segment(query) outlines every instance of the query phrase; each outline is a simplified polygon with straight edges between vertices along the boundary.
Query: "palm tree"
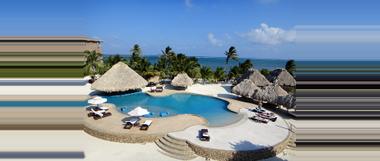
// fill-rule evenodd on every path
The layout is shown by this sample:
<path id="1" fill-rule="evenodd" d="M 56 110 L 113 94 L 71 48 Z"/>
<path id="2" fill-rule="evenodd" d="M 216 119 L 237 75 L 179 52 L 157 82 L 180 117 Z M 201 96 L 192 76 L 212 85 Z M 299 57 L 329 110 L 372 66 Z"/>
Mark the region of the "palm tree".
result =
<path id="1" fill-rule="evenodd" d="M 214 73 L 214 76 L 217 81 L 220 81 L 225 79 L 225 72 L 223 68 L 224 67 L 217 67 Z"/>
<path id="2" fill-rule="evenodd" d="M 173 71 L 173 65 L 176 58 L 176 54 L 175 53 L 170 46 L 168 46 L 164 49 L 166 50 L 162 50 L 162 54 L 159 59 L 156 65 L 156 67 L 159 71 L 163 71 L 161 76 L 164 77 L 169 78 L 173 77 L 175 73 Z"/>
<path id="3" fill-rule="evenodd" d="M 225 51 L 226 59 L 226 63 L 227 65 L 230 59 L 237 61 L 238 59 L 237 51 L 235 47 L 233 46 L 231 46 L 228 51 Z"/>
<path id="4" fill-rule="evenodd" d="M 93 77 L 93 76 L 97 74 L 102 70 L 103 64 L 101 58 L 102 60 L 102 54 L 98 52 L 94 51 L 96 50 L 90 51 L 87 50 L 83 53 L 85 53 L 86 61 L 84 69 L 84 73 L 85 75 L 89 75 Z"/>
<path id="5" fill-rule="evenodd" d="M 239 63 L 240 74 L 245 74 L 249 69 L 253 67 L 253 65 L 250 59 L 246 59 L 243 63 Z"/>
<path id="6" fill-rule="evenodd" d="M 294 60 L 291 60 L 287 61 L 287 62 L 285 66 L 285 69 L 292 75 L 294 76 L 294 73 L 296 69 L 296 65 Z"/>
<path id="7" fill-rule="evenodd" d="M 137 44 L 135 44 L 130 51 L 131 52 L 131 56 L 128 64 L 129 64 L 132 69 L 133 69 L 140 63 L 142 58 L 141 59 L 142 51 L 139 45 Z"/>
<path id="8" fill-rule="evenodd" d="M 268 78 L 271 72 L 272 71 L 267 70 L 269 69 L 264 68 L 260 70 L 260 73 L 266 77 Z"/>
<path id="9" fill-rule="evenodd" d="M 213 74 L 214 74 L 210 67 L 206 66 L 203 66 L 201 69 L 201 74 L 203 81 L 207 80 L 208 81 L 212 79 L 213 78 Z"/>
<path id="10" fill-rule="evenodd" d="M 124 58 L 118 54 L 114 55 L 112 55 L 108 56 L 105 62 L 105 64 L 106 64 L 111 67 L 117 63 L 121 61 L 124 61 Z"/>

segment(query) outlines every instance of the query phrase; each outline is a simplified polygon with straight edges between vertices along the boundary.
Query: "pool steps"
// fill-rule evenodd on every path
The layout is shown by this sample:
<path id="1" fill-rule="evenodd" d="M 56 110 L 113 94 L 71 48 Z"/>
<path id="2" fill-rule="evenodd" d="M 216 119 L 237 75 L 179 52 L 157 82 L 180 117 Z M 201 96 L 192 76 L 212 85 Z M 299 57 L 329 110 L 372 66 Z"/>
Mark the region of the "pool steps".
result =
<path id="1" fill-rule="evenodd" d="M 168 135 L 165 136 L 155 141 L 156 144 L 159 148 L 159 152 L 161 152 L 163 154 L 176 159 L 185 160 L 189 160 L 193 159 L 197 157 L 193 151 L 188 145 L 185 141 L 173 138 Z"/>

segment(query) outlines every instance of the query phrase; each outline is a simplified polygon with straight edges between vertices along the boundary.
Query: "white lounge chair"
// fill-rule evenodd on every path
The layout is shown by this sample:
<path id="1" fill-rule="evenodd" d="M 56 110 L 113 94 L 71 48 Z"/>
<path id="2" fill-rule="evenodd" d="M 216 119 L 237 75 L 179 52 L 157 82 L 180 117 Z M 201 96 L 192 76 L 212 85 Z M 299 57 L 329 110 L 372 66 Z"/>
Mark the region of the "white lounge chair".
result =
<path id="1" fill-rule="evenodd" d="M 111 116 L 111 113 L 110 112 L 106 112 L 106 110 L 100 110 L 96 111 L 92 109 L 91 108 L 92 115 L 94 118 L 96 120 L 100 118 L 105 118 L 103 117 Z"/>
<path id="2" fill-rule="evenodd" d="M 124 129 L 129 129 L 133 127 L 134 126 L 138 125 L 138 122 L 141 120 L 138 118 L 133 118 L 129 120 L 124 122 Z"/>
<path id="3" fill-rule="evenodd" d="M 109 110 L 109 108 L 104 106 L 97 107 L 101 110 Z"/>
<path id="4" fill-rule="evenodd" d="M 148 130 L 148 129 L 152 123 L 152 120 L 147 120 L 141 125 L 140 130 Z"/>

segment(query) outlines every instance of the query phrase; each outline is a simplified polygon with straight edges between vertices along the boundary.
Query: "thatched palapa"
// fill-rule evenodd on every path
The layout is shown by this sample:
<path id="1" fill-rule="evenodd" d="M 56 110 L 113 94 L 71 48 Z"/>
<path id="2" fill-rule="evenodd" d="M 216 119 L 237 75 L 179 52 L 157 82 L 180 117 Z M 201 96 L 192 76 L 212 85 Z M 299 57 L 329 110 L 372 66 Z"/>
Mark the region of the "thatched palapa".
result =
<path id="1" fill-rule="evenodd" d="M 233 86 L 232 92 L 238 95 L 248 98 L 249 98 L 258 90 L 262 90 L 254 84 L 251 80 L 247 79 L 245 79 L 234 87 Z"/>
<path id="2" fill-rule="evenodd" d="M 146 80 L 124 63 L 120 62 L 116 64 L 97 80 L 93 83 L 91 88 L 98 91 L 109 92 L 122 92 L 130 90 L 134 90 L 145 87 L 148 83 Z"/>
<path id="3" fill-rule="evenodd" d="M 276 84 L 283 86 L 289 86 L 293 87 L 296 86 L 296 80 L 294 78 L 287 70 L 283 69 L 277 69 L 273 71 L 272 71 L 270 76 L 269 77 L 269 81 L 270 81 Z"/>
<path id="4" fill-rule="evenodd" d="M 260 73 L 261 72 L 256 69 L 251 68 L 251 69 L 247 70 L 249 71 L 243 75 L 238 79 L 237 80 L 238 83 L 242 82 L 244 79 L 248 79 L 252 81 L 256 86 L 262 87 L 267 86 L 271 84 L 265 77 L 265 76 Z"/>
<path id="5" fill-rule="evenodd" d="M 280 88 L 282 87 L 278 85 L 274 85 L 274 87 L 273 87 L 275 92 L 277 96 L 285 96 L 289 94 L 282 88 Z"/>
<path id="6" fill-rule="evenodd" d="M 251 97 L 253 99 L 259 101 L 265 101 L 272 104 L 277 104 L 277 99 L 280 97 L 286 96 L 289 94 L 279 86 L 277 85 L 271 85 L 261 88 L 261 89 L 256 91 Z"/>
<path id="7" fill-rule="evenodd" d="M 185 88 L 193 84 L 193 80 L 185 73 L 181 73 L 179 74 L 175 77 L 174 78 L 171 82 L 171 85 L 178 87 L 183 87 Z"/>
<path id="8" fill-rule="evenodd" d="M 278 105 L 282 105 L 289 109 L 291 108 L 295 108 L 296 104 L 296 99 L 295 97 L 291 95 L 286 95 L 288 96 L 281 96 L 277 98 L 277 103 Z"/>

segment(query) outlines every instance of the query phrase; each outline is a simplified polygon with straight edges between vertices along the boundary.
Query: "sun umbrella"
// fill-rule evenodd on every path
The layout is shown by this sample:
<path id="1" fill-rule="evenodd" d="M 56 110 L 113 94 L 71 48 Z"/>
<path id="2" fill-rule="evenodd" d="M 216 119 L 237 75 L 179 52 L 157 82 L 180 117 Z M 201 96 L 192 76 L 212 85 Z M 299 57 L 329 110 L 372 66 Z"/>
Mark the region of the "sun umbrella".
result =
<path id="1" fill-rule="evenodd" d="M 128 115 L 133 116 L 141 116 L 149 114 L 149 111 L 148 110 L 141 107 L 136 107 L 136 108 L 129 112 L 128 111 Z"/>
<path id="2" fill-rule="evenodd" d="M 89 100 L 88 101 L 89 104 L 97 105 L 102 104 L 108 101 L 107 100 L 106 98 L 102 98 L 102 97 L 97 96 Z"/>

